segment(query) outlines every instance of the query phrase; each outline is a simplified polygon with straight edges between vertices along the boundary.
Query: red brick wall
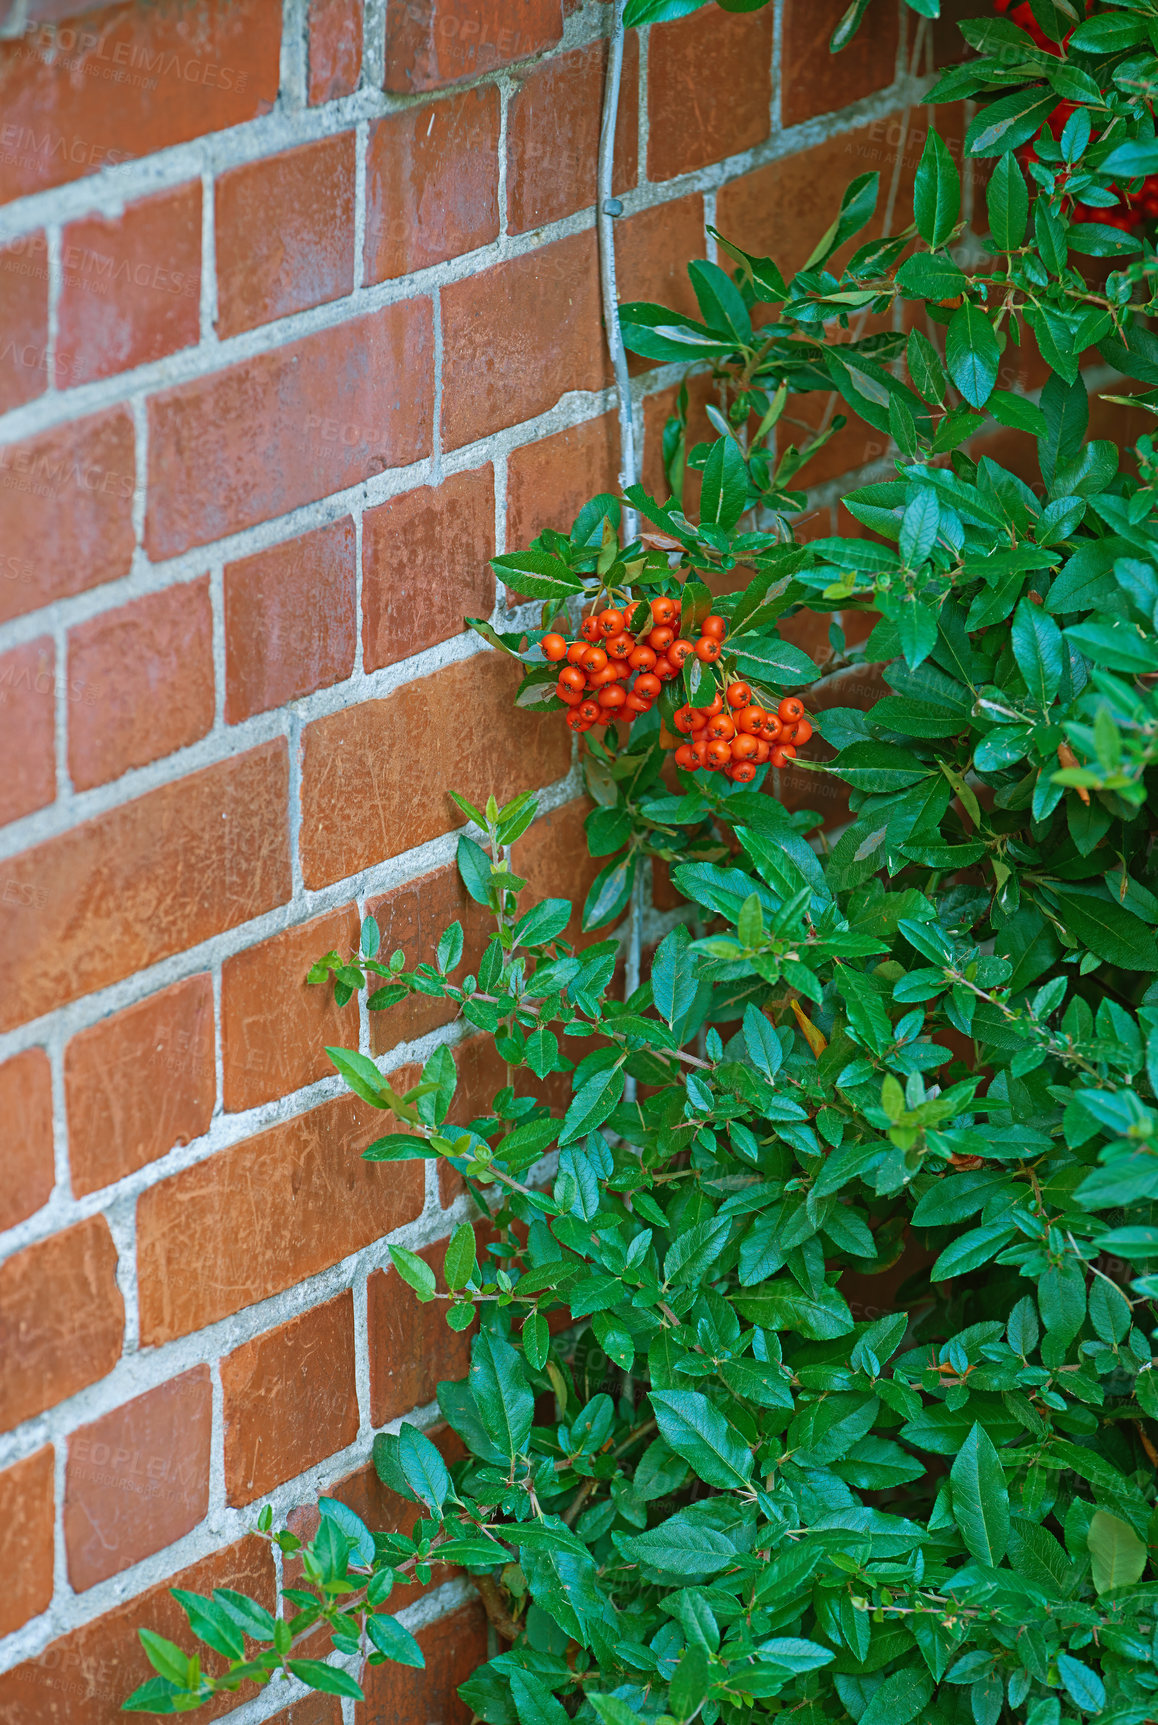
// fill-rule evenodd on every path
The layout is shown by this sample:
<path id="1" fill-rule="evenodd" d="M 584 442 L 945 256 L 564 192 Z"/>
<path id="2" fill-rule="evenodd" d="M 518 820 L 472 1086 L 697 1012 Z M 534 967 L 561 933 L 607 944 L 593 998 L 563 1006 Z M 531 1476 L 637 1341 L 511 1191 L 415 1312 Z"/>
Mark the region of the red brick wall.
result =
<path id="1" fill-rule="evenodd" d="M 331 1076 L 323 1044 L 361 1045 L 391 1071 L 462 1035 L 433 1002 L 370 1024 L 302 980 L 312 958 L 350 943 L 368 906 L 413 962 L 457 914 L 476 954 L 483 932 L 451 869 L 458 816 L 445 794 L 544 788 L 544 811 L 515 858 L 537 889 L 582 895 L 590 876 L 570 734 L 511 707 L 511 671 L 460 625 L 463 612 L 511 621 L 486 560 L 571 517 L 588 493 L 615 483 L 614 414 L 600 320 L 593 190 L 608 7 L 594 0 L 215 0 L 128 0 L 69 19 L 60 0 L 37 0 L 38 26 L 0 44 L 0 1548 L 0 1725 L 112 1725 L 121 1697 L 147 1674 L 132 1633 L 137 1622 L 177 1631 L 165 1581 L 271 1587 L 267 1558 L 246 1536 L 259 1498 L 286 1513 L 329 1487 L 390 1518 L 362 1471 L 376 1422 L 430 1418 L 434 1382 L 461 1369 L 465 1342 L 424 1322 L 388 1264 L 387 1238 L 436 1254 L 464 1205 L 417 1163 L 383 1173 L 359 1158 L 377 1123 Z M 707 10 L 628 40 L 618 138 L 620 292 L 691 306 L 683 262 L 705 250 L 705 220 L 780 258 L 805 255 L 851 175 L 876 166 L 890 182 L 908 95 L 895 0 L 875 0 L 862 41 L 834 64 L 824 42 L 844 0 L 788 0 L 750 16 Z M 427 1673 L 381 1673 L 364 1709 L 316 1697 L 275 1715 L 289 1725 L 458 1719 L 452 1688 L 486 1647 L 476 1607 L 450 1582 L 410 1607 L 431 1654 Z M 649 480 L 678 370 L 640 365 L 634 388 Z M 826 530 L 844 467 L 882 453 L 857 442 L 827 466 L 809 532 Z M 476 1043 L 460 1059 L 470 1113 L 492 1080 Z M 900 183 L 910 179 L 925 124 L 907 132 Z"/>

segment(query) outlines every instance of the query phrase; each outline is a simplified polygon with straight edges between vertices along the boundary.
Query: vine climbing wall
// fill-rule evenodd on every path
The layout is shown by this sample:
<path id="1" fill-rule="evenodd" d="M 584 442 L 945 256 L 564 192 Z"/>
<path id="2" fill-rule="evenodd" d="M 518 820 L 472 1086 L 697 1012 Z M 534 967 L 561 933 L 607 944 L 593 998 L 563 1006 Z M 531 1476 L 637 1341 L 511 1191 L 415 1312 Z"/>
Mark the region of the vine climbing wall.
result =
<path id="1" fill-rule="evenodd" d="M 601 325 L 593 199 L 608 5 L 584 0 L 141 0 L 67 17 L 68 5 L 21 0 L 0 8 L 0 1690 L 0 1725 L 105 1725 L 147 1671 L 134 1628 L 179 1629 L 166 1586 L 270 1588 L 270 1554 L 248 1531 L 262 1501 L 305 1517 L 320 1490 L 342 1497 L 382 1529 L 404 1513 L 366 1467 L 371 1433 L 408 1415 L 438 1438 L 435 1382 L 462 1369 L 466 1344 L 416 1305 L 389 1265 L 387 1240 L 437 1256 L 465 1201 L 411 1164 L 373 1168 L 359 1158 L 381 1121 L 339 1089 L 323 1046 L 361 1046 L 393 1073 L 449 1040 L 460 1064 L 462 1119 L 494 1088 L 478 1047 L 431 1002 L 374 1025 L 303 980 L 313 958 L 351 944 L 367 909 L 413 963 L 457 914 L 477 952 L 482 929 L 455 882 L 453 787 L 475 798 L 540 786 L 542 813 L 514 857 L 533 889 L 581 896 L 588 880 L 580 778 L 565 727 L 513 709 L 509 671 L 462 623 L 464 613 L 512 624 L 487 560 L 570 518 L 617 474 L 615 417 Z M 852 174 L 875 169 L 903 201 L 925 137 L 912 14 L 875 0 L 857 44 L 834 61 L 825 49 L 840 3 L 783 0 L 751 15 L 706 11 L 628 37 L 617 137 L 619 293 L 695 311 L 683 264 L 707 252 L 705 222 L 789 267 L 802 263 Z M 427 1670 L 379 1670 L 364 1704 L 266 1694 L 233 1717 L 301 1725 L 466 1720 L 452 1690 L 486 1651 L 485 1617 L 461 1580 L 440 1571 L 398 1604 L 427 1651 Z M 847 479 L 887 453 L 844 434 L 818 460 L 803 533 L 829 532 Z M 632 363 L 646 484 L 664 492 L 661 437 L 680 374 Z M 797 440 L 824 409 L 810 397 L 792 406 Z M 950 46 L 926 25 L 933 59 Z"/>

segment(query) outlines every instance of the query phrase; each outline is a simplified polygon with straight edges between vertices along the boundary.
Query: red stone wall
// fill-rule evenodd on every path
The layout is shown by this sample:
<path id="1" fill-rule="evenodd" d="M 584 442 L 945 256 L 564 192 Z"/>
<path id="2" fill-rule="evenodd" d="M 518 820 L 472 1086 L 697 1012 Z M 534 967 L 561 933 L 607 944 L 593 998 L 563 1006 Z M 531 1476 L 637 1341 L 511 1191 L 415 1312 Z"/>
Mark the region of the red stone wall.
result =
<path id="1" fill-rule="evenodd" d="M 389 1266 L 388 1239 L 437 1255 L 464 1202 L 420 1163 L 382 1170 L 359 1159 L 379 1123 L 334 1080 L 323 1045 L 360 1046 L 394 1071 L 446 1040 L 461 1050 L 465 1115 L 484 1103 L 495 1075 L 438 1004 L 418 1002 L 372 1025 L 303 978 L 322 951 L 351 945 L 368 907 L 413 963 L 457 914 L 477 955 L 484 931 L 454 874 L 455 788 L 477 799 L 541 786 L 544 812 L 516 849 L 535 890 L 582 894 L 590 877 L 570 733 L 511 707 L 511 670 L 462 627 L 463 612 L 512 621 L 487 562 L 616 482 L 615 424 L 600 314 L 593 195 L 608 10 L 596 0 L 165 0 L 129 0 L 67 18 L 58 0 L 34 1 L 26 32 L 0 41 L 0 1563 L 0 1725 L 111 1725 L 123 1696 L 148 1674 L 134 1627 L 180 1633 L 164 1584 L 272 1586 L 269 1556 L 247 1533 L 260 1500 L 284 1514 L 331 1489 L 390 1526 L 404 1513 L 364 1472 L 373 1430 L 408 1414 L 430 1425 L 435 1382 L 462 1371 L 466 1342 L 428 1320 Z M 833 63 L 825 42 L 844 0 L 785 0 L 751 15 L 703 12 L 629 37 L 617 145 L 619 291 L 693 308 L 683 263 L 706 250 L 705 221 L 794 263 L 805 256 L 855 172 L 911 179 L 925 122 L 903 129 L 907 52 L 895 0 L 875 0 L 857 47 Z M 429 1651 L 428 1670 L 378 1672 L 365 1706 L 269 1696 L 253 1714 L 293 1725 L 466 1720 L 452 1690 L 486 1649 L 479 1609 L 452 1579 L 407 1608 Z M 650 481 L 679 370 L 638 366 L 634 388 Z M 826 531 L 843 472 L 883 452 L 851 441 L 828 465 L 810 531 Z"/>

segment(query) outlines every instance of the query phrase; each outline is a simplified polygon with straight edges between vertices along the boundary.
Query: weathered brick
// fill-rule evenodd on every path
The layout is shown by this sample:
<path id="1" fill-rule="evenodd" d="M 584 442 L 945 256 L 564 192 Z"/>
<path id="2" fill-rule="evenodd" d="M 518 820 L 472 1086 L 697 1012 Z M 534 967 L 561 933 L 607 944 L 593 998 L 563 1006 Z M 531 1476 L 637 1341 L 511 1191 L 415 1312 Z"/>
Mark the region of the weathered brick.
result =
<path id="1" fill-rule="evenodd" d="M 85 789 L 115 779 L 125 772 L 192 744 L 212 728 L 215 706 L 212 617 L 208 576 L 145 596 L 79 625 L 68 633 L 69 693 L 68 768 L 74 788 Z"/>
<path id="2" fill-rule="evenodd" d="M 437 1720 L 440 1725 L 468 1725 L 473 1711 L 457 1695 L 458 1688 L 488 1656 L 487 1621 L 481 1604 L 472 1603 L 420 1630 L 417 1637 L 426 1659 L 425 1669 L 414 1669 L 391 1663 L 365 1671 L 365 1701 L 354 1704 L 356 1725 L 398 1725 L 399 1721 Z"/>
<path id="3" fill-rule="evenodd" d="M 599 40 L 555 57 L 529 70 L 508 111 L 507 158 L 508 227 L 516 233 L 539 227 L 594 204 L 597 160 L 607 54 L 606 41 Z M 635 185 L 638 175 L 638 38 L 634 30 L 626 35 L 614 157 L 614 191 L 620 195 Z"/>
<path id="4" fill-rule="evenodd" d="M 348 131 L 230 169 L 220 175 L 215 184 L 216 255 L 218 303 L 216 327 L 223 338 L 351 293 L 354 284 L 355 133 Z"/>
<path id="5" fill-rule="evenodd" d="M 115 408 L 0 449 L 0 622 L 125 575 L 130 567 L 134 544 L 132 505 L 136 477 L 133 424 L 127 410 Z M 51 547 L 44 532 L 46 517 L 52 520 Z"/>
<path id="6" fill-rule="evenodd" d="M 0 1265 L 0 1354 L 6 1365 L 0 1380 L 0 1430 L 7 1430 L 53 1406 L 110 1372 L 121 1354 L 124 1305 L 115 1277 L 117 1254 L 106 1220 L 97 1215 L 16 1253 Z"/>
<path id="7" fill-rule="evenodd" d="M 355 528 L 350 517 L 225 566 L 224 578 L 226 674 L 225 719 L 232 724 L 343 680 L 353 671 L 357 642 Z"/>
<path id="8" fill-rule="evenodd" d="M 415 1218 L 423 1204 L 423 1171 L 420 1163 L 382 1169 L 361 1160 L 362 1149 L 382 1132 L 382 1117 L 349 1096 L 343 1096 L 231 1147 L 147 1190 L 138 1204 L 138 1259 L 141 1342 L 147 1347 L 203 1327 L 308 1278 Z"/>
<path id="9" fill-rule="evenodd" d="M 67 1044 L 64 1063 L 72 1184 L 75 1195 L 84 1196 L 163 1156 L 173 1147 L 193 1141 L 208 1131 L 216 1096 L 212 978 L 206 973 L 186 979 L 82 1031 Z"/>
<path id="10" fill-rule="evenodd" d="M 223 961 L 221 994 L 224 1104 L 229 1113 L 247 1109 L 285 1095 L 334 1073 L 325 1046 L 358 1046 L 358 1001 L 337 1008 L 332 985 L 307 985 L 305 978 L 312 963 L 331 949 L 347 954 L 357 946 L 359 922 L 355 906 L 347 906 L 283 932 Z"/>
<path id="11" fill-rule="evenodd" d="M 524 548 L 545 526 L 567 533 L 582 506 L 598 492 L 618 493 L 618 432 L 616 414 L 610 412 L 512 450 L 508 458 L 508 483 L 506 541 L 508 552 Z"/>
<path id="12" fill-rule="evenodd" d="M 47 385 L 48 287 L 47 250 L 43 231 L 24 236 L 0 251 L 0 412 L 6 412 L 43 393 Z"/>
<path id="13" fill-rule="evenodd" d="M 260 0 L 208 0 L 197 8 L 114 4 L 70 24 L 46 23 L 0 45 L 0 201 L 4 202 L 253 118 L 270 110 L 278 92 L 281 12 Z"/>
<path id="14" fill-rule="evenodd" d="M 492 792 L 502 802 L 520 790 L 549 783 L 566 773 L 570 758 L 570 734 L 555 714 L 539 718 L 511 706 L 518 669 L 495 654 L 479 654 L 403 686 L 391 695 L 316 720 L 304 731 L 301 852 L 306 886 L 313 888 L 338 880 L 462 825 L 465 820 L 446 793 L 454 788 L 476 800 Z"/>
<path id="15" fill-rule="evenodd" d="M 61 239 L 62 283 L 58 311 L 59 329 L 54 380 L 58 387 L 81 384 L 141 365 L 197 343 L 200 331 L 201 185 L 195 182 L 134 202 L 118 217 L 91 216 L 65 226 Z"/>
<path id="16" fill-rule="evenodd" d="M 0 1028 L 8 1029 L 242 923 L 289 899 L 291 884 L 288 844 L 288 766 L 284 739 L 276 740 L 152 791 L 13 858 L 0 866 Z"/>
<path id="17" fill-rule="evenodd" d="M 150 555 L 161 558 L 218 538 L 360 482 L 387 467 L 406 464 L 428 453 L 431 444 L 433 399 L 433 339 L 430 301 L 417 298 L 393 304 L 156 396 L 149 403 L 149 497 L 145 536 Z"/>
<path id="18" fill-rule="evenodd" d="M 208 1365 L 199 1365 L 73 1432 L 67 1442 L 64 1529 L 70 1583 L 78 1592 L 90 1587 L 189 1533 L 208 1513 L 212 1391 Z"/>
<path id="19" fill-rule="evenodd" d="M 0 1725 L 123 1725 L 122 1702 L 130 1692 L 155 1674 L 138 1640 L 137 1630 L 144 1625 L 190 1650 L 198 1648 L 206 1670 L 220 1675 L 226 1662 L 191 1637 L 187 1616 L 168 1590 L 175 1586 L 208 1596 L 216 1588 L 232 1588 L 256 1598 L 270 1610 L 274 1604 L 273 1564 L 268 1544 L 253 1535 L 206 1558 L 50 1644 L 42 1654 L 0 1675 Z M 199 1714 L 202 1719 L 213 1720 L 236 1708 L 237 1696 L 224 1694 Z"/>
<path id="20" fill-rule="evenodd" d="M 859 30 L 851 43 L 835 55 L 829 52 L 829 39 L 844 10 L 839 0 L 827 0 L 818 6 L 815 0 L 788 0 L 782 27 L 781 71 L 781 119 L 784 126 L 793 126 L 820 114 L 832 113 L 891 85 L 896 77 L 899 40 L 899 16 L 893 0 L 885 0 Z"/>
<path id="21" fill-rule="evenodd" d="M 378 119 L 370 126 L 366 163 L 366 274 L 369 281 L 386 281 L 476 249 L 495 239 L 499 232 L 498 198 L 500 107 L 498 89 L 488 85 L 427 106 L 408 107 Z"/>
<path id="22" fill-rule="evenodd" d="M 353 1296 L 350 1290 L 240 1347 L 221 1361 L 225 1430 L 225 1477 L 228 1502 L 244 1506 L 353 1442 L 359 1426 L 355 1373 Z"/>
<path id="23" fill-rule="evenodd" d="M 588 229 L 442 288 L 444 342 L 442 430 L 447 448 L 468 444 L 506 426 L 521 423 L 551 408 L 566 391 L 599 389 L 608 377 L 602 334 L 595 234 Z"/>
<path id="24" fill-rule="evenodd" d="M 617 281 L 620 299 L 652 301 L 698 318 L 700 314 L 687 270 L 688 262 L 705 256 L 706 243 L 702 195 L 695 193 L 640 211 L 616 225 Z"/>
<path id="25" fill-rule="evenodd" d="M 53 1595 L 54 1547 L 54 1453 L 49 1445 L 0 1472 L 0 1564 L 7 1581 L 0 1599 L 0 1636 L 6 1636 L 48 1607 Z"/>
<path id="26" fill-rule="evenodd" d="M 363 580 L 364 658 L 367 671 L 388 666 L 462 632 L 464 616 L 489 617 L 494 604 L 495 582 L 487 562 L 495 554 L 493 469 L 488 466 L 450 477 L 437 487 L 423 487 L 393 498 L 363 515 Z"/>
<path id="27" fill-rule="evenodd" d="M 607 859 L 590 857 L 583 821 L 593 805 L 584 797 L 575 799 L 540 815 L 513 848 L 513 863 L 517 873 L 529 883 L 520 898 L 520 908 L 524 911 L 539 899 L 551 896 L 570 898 L 576 909 L 563 937 L 587 945 L 591 939 L 604 937 L 605 931 L 583 939 L 581 935 L 581 911 L 587 893 L 597 873 Z"/>
<path id="28" fill-rule="evenodd" d="M 774 21 L 770 7 L 751 14 L 730 14 L 709 7 L 651 30 L 648 51 L 648 174 L 652 180 L 665 180 L 743 151 L 765 140 L 770 133 L 771 63 Z"/>
<path id="29" fill-rule="evenodd" d="M 275 1714 L 267 1721 L 267 1725 L 342 1725 L 341 1702 L 337 1697 L 314 1693 Z"/>
<path id="30" fill-rule="evenodd" d="M 563 24 L 562 0 L 387 0 L 385 89 L 400 94 L 433 89 L 484 73 L 542 51 L 560 41 Z"/>
<path id="31" fill-rule="evenodd" d="M 420 1305 L 414 1293 L 394 1270 L 373 1272 L 367 1282 L 367 1312 L 372 1424 L 380 1426 L 434 1400 L 439 1380 L 463 1378 L 470 1364 L 470 1334 L 451 1332 L 446 1322 L 446 1307 L 442 1300 Z M 446 1240 L 419 1253 L 441 1280 Z"/>
<path id="32" fill-rule="evenodd" d="M 785 449 L 790 442 L 800 447 L 829 425 L 836 414 L 842 414 L 848 422 L 842 430 L 836 432 L 801 470 L 798 483 L 803 488 L 814 488 L 833 478 L 856 469 L 884 454 L 889 444 L 888 437 L 851 413 L 838 393 L 833 401 L 829 392 L 819 390 L 789 397 L 777 429 L 778 447 Z"/>
<path id="33" fill-rule="evenodd" d="M 0 782 L 0 826 L 16 820 L 52 802 L 56 793 L 55 718 L 56 693 L 55 650 L 51 637 L 44 636 L 0 655 L 0 722 L 5 744 L 5 766 Z"/>
<path id="34" fill-rule="evenodd" d="M 41 1208 L 50 1196 L 55 1184 L 51 1066 L 44 1048 L 31 1048 L 0 1064 L 0 1118 L 6 1123 L 5 1176 L 0 1186 L 0 1231 L 6 1230 Z"/>
<path id="35" fill-rule="evenodd" d="M 370 903 L 369 909 L 379 923 L 384 954 L 400 948 L 406 953 L 408 969 L 420 962 L 432 963 L 440 933 L 455 920 L 464 930 L 464 954 L 456 976 L 476 971 L 494 926 L 492 916 L 468 896 L 454 865 L 433 871 L 394 889 Z M 394 1007 L 370 1015 L 371 1044 L 375 1052 L 384 1052 L 405 1040 L 414 1040 L 456 1017 L 455 1003 L 416 993 Z"/>
<path id="36" fill-rule="evenodd" d="M 362 59 L 362 0 L 310 0 L 308 22 L 309 103 L 316 105 L 352 94 L 358 88 Z"/>

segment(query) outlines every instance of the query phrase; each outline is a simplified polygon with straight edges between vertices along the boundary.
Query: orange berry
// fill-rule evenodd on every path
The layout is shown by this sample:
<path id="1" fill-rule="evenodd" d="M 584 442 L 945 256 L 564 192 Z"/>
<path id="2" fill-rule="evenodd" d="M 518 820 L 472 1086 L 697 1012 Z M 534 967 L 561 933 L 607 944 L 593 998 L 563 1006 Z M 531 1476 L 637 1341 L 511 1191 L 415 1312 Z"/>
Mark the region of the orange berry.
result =
<path id="1" fill-rule="evenodd" d="M 553 632 L 545 634 L 542 638 L 541 645 L 545 658 L 550 662 L 558 662 L 566 658 L 568 647 L 567 642 L 562 635 Z"/>
<path id="2" fill-rule="evenodd" d="M 615 608 L 607 608 L 599 614 L 597 619 L 602 637 L 608 638 L 624 631 L 625 621 L 623 612 Z"/>
<path id="3" fill-rule="evenodd" d="M 701 767 L 706 767 L 708 763 L 708 739 L 702 735 L 691 745 L 696 759 Z"/>
<path id="4" fill-rule="evenodd" d="M 569 645 L 566 656 L 569 663 L 573 665 L 578 665 L 587 649 L 589 644 L 581 640 Z"/>
<path id="5" fill-rule="evenodd" d="M 669 625 L 660 625 L 653 628 L 647 638 L 647 644 L 658 653 L 665 652 L 676 638 L 674 630 Z"/>
<path id="6" fill-rule="evenodd" d="M 794 727 L 794 736 L 792 740 L 798 745 L 802 745 L 808 742 L 813 734 L 813 728 L 807 718 L 801 718 Z"/>
<path id="7" fill-rule="evenodd" d="M 709 763 L 717 767 L 723 767 L 731 762 L 731 753 L 729 744 L 722 739 L 717 738 L 708 742 L 707 747 L 707 754 Z"/>
<path id="8" fill-rule="evenodd" d="M 751 762 L 743 761 L 734 765 L 731 770 L 731 776 L 735 782 L 742 783 L 751 782 L 756 776 L 756 768 Z"/>
<path id="9" fill-rule="evenodd" d="M 765 710 L 756 704 L 745 708 L 738 715 L 736 722 L 739 730 L 744 733 L 756 736 L 762 733 L 768 716 Z"/>
<path id="10" fill-rule="evenodd" d="M 628 698 L 625 691 L 616 683 L 608 685 L 600 690 L 598 697 L 599 705 L 605 708 L 616 709 L 624 706 Z"/>
<path id="11" fill-rule="evenodd" d="M 628 663 L 633 669 L 647 671 L 653 670 L 656 662 L 657 655 L 654 650 L 645 645 L 638 645 L 628 654 Z"/>
<path id="12" fill-rule="evenodd" d="M 679 668 L 682 668 L 685 661 L 695 650 L 691 642 L 681 638 L 673 642 L 667 651 L 668 659 Z"/>
<path id="13" fill-rule="evenodd" d="M 751 689 L 746 683 L 736 682 L 729 685 L 726 691 L 726 695 L 729 706 L 733 708 L 743 708 L 749 706 L 752 701 Z"/>
<path id="14" fill-rule="evenodd" d="M 721 739 L 729 741 L 736 735 L 735 727 L 731 718 L 724 714 L 714 716 L 710 719 L 707 728 L 707 734 L 710 739 Z"/>
<path id="15" fill-rule="evenodd" d="M 796 750 L 791 744 L 776 745 L 771 748 L 770 757 L 770 764 L 775 768 L 782 768 L 788 760 L 795 757 Z"/>
<path id="16" fill-rule="evenodd" d="M 692 772 L 699 770 L 701 764 L 696 757 L 693 746 L 686 744 L 682 744 L 675 750 L 675 762 L 683 771 Z"/>
<path id="17" fill-rule="evenodd" d="M 587 679 L 587 686 L 593 689 L 598 689 L 618 680 L 617 670 L 614 664 L 609 664 L 600 670 L 590 673 Z"/>
<path id="18" fill-rule="evenodd" d="M 736 762 L 751 761 L 757 758 L 759 746 L 757 739 L 749 735 L 741 734 L 732 739 L 731 743 L 732 759 Z"/>
<path id="19" fill-rule="evenodd" d="M 650 605 L 651 613 L 655 623 L 663 625 L 669 624 L 677 613 L 678 607 L 675 601 L 669 597 L 661 596 L 651 600 Z"/>
<path id="20" fill-rule="evenodd" d="M 601 638 L 602 633 L 596 616 L 592 615 L 583 620 L 580 631 L 584 639 L 590 643 L 598 642 Z"/>
<path id="21" fill-rule="evenodd" d="M 781 722 L 792 724 L 804 716 L 803 704 L 797 697 L 786 697 L 780 701 L 777 711 Z"/>
<path id="22" fill-rule="evenodd" d="M 626 706 L 634 714 L 641 715 L 650 711 L 653 704 L 652 700 L 645 699 L 633 692 L 626 696 Z"/>
<path id="23" fill-rule="evenodd" d="M 781 737 L 783 726 L 779 718 L 774 715 L 766 715 L 760 733 L 770 742 L 775 742 Z"/>
<path id="24" fill-rule="evenodd" d="M 707 709 L 691 708 L 693 728 L 695 732 L 706 734 L 706 729 L 712 715 Z"/>
<path id="25" fill-rule="evenodd" d="M 663 655 L 659 655 L 652 674 L 663 682 L 671 681 L 679 675 L 679 668 Z"/>
<path id="26" fill-rule="evenodd" d="M 560 691 L 564 689 L 574 692 L 581 692 L 586 687 L 587 679 L 583 670 L 578 667 L 568 666 L 560 673 L 558 684 Z"/>
<path id="27" fill-rule="evenodd" d="M 717 615 L 709 615 L 703 621 L 700 627 L 702 635 L 722 641 L 726 633 L 726 622 L 724 618 Z"/>
<path id="28" fill-rule="evenodd" d="M 597 700 L 588 697 L 584 699 L 577 712 L 589 722 L 594 722 L 599 714 L 599 705 Z"/>
<path id="29" fill-rule="evenodd" d="M 633 636 L 622 630 L 606 639 L 605 644 L 606 650 L 611 657 L 622 660 L 628 660 L 635 646 Z"/>
<path id="30" fill-rule="evenodd" d="M 713 663 L 720 658 L 722 650 L 721 640 L 713 636 L 703 635 L 695 645 L 694 651 L 698 659 L 703 663 Z"/>
<path id="31" fill-rule="evenodd" d="M 556 692 L 559 698 L 568 706 L 578 706 L 584 699 L 584 691 L 563 686 L 561 682 L 557 687 Z"/>
<path id="32" fill-rule="evenodd" d="M 636 677 L 634 685 L 634 692 L 642 698 L 653 699 L 660 693 L 661 685 L 660 677 L 655 673 L 643 672 Z"/>
<path id="33" fill-rule="evenodd" d="M 573 708 L 567 715 L 567 724 L 574 731 L 581 734 L 590 729 L 593 721 L 583 718 L 579 708 Z"/>
<path id="34" fill-rule="evenodd" d="M 673 716 L 673 722 L 676 729 L 683 735 L 688 735 L 693 732 L 695 725 L 691 709 L 686 705 L 677 710 Z"/>
<path id="35" fill-rule="evenodd" d="M 757 766 L 767 764 L 769 760 L 771 749 L 770 744 L 762 739 L 752 739 L 756 742 L 757 752 L 753 758 Z"/>
<path id="36" fill-rule="evenodd" d="M 580 661 L 582 668 L 589 673 L 603 670 L 608 665 L 608 657 L 602 646 L 590 645 L 584 653 Z"/>

